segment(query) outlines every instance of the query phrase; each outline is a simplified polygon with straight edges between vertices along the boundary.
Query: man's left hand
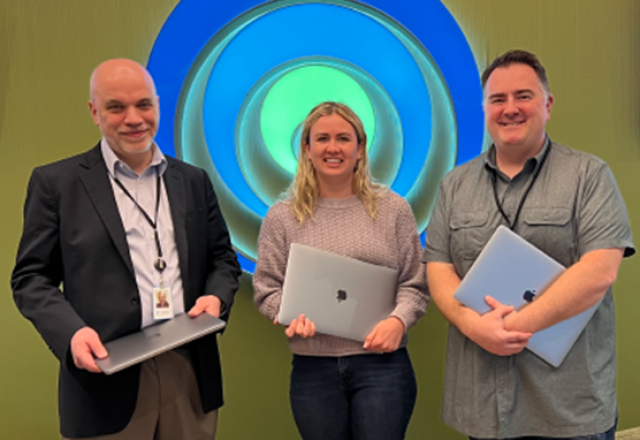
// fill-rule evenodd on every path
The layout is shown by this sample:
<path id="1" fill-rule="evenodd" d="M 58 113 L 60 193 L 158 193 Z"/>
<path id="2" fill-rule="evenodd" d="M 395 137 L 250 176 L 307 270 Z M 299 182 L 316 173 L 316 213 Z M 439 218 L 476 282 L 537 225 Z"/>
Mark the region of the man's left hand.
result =
<path id="1" fill-rule="evenodd" d="M 393 352 L 398 349 L 405 331 L 404 323 L 398 318 L 392 316 L 378 323 L 366 338 L 364 343 L 363 348 L 367 350 L 382 353 L 389 352 Z"/>
<path id="2" fill-rule="evenodd" d="M 514 309 L 510 313 L 503 317 L 504 329 L 508 331 L 519 331 L 515 328 L 513 324 L 518 315 L 518 311 Z M 491 296 L 487 295 L 485 298 L 485 302 L 494 310 L 498 309 L 504 305 Z"/>
<path id="3" fill-rule="evenodd" d="M 213 295 L 207 295 L 198 298 L 195 304 L 188 313 L 190 317 L 194 318 L 205 312 L 217 318 L 221 317 L 220 316 L 221 308 L 221 302 L 219 298 Z"/>

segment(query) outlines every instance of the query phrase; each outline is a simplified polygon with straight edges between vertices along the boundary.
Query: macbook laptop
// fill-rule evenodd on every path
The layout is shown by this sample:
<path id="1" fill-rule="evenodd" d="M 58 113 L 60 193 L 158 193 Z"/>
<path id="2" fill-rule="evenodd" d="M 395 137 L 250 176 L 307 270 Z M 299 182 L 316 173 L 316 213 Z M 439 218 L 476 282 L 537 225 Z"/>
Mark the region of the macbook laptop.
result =
<path id="1" fill-rule="evenodd" d="M 225 327 L 226 322 L 207 313 L 203 313 L 192 319 L 188 314 L 183 313 L 170 320 L 147 327 L 138 332 L 123 337 L 105 344 L 108 354 L 105 359 L 96 359 L 97 364 L 105 374 L 109 375 L 141 362 L 206 335 L 221 330 Z"/>
<path id="2" fill-rule="evenodd" d="M 285 276 L 281 306 L 278 318 L 279 323 L 287 325 L 302 313 L 314 323 L 318 332 L 364 342 L 366 337 L 380 321 L 386 319 L 395 307 L 397 283 L 397 270 L 364 262 L 300 244 L 295 243 L 291 245 Z"/>
<path id="3" fill-rule="evenodd" d="M 454 295 L 457 300 L 476 311 L 482 314 L 492 310 L 483 299 L 489 294 L 501 303 L 514 306 L 516 310 L 525 306 L 538 296 L 564 272 L 565 268 L 543 252 L 506 227 L 500 226 L 488 242 L 459 286 Z M 596 310 L 599 303 L 582 313 L 536 333 L 529 340 L 527 348 L 555 367 L 560 365 Z"/>

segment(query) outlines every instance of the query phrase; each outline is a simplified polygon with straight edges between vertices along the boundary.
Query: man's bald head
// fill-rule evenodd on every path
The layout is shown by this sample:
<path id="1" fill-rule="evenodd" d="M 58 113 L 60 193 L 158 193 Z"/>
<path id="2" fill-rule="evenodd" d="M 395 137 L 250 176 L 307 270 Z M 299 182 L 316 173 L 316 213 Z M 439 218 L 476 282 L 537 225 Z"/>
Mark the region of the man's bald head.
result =
<path id="1" fill-rule="evenodd" d="M 91 100 L 94 100 L 96 92 L 100 92 L 100 89 L 105 83 L 117 81 L 127 77 L 131 79 L 137 78 L 142 79 L 147 82 L 155 97 L 156 94 L 155 85 L 152 78 L 146 69 L 140 64 L 135 61 L 127 59 L 112 59 L 103 62 L 95 68 L 91 75 L 90 84 L 90 92 Z"/>
<path id="2" fill-rule="evenodd" d="M 89 105 L 94 122 L 99 128 L 107 143 L 117 156 L 137 172 L 144 169 L 151 161 L 153 144 L 159 121 L 159 106 L 154 83 L 146 69 L 137 62 L 126 59 L 113 59 L 101 63 L 93 72 L 90 82 L 91 97 Z"/>

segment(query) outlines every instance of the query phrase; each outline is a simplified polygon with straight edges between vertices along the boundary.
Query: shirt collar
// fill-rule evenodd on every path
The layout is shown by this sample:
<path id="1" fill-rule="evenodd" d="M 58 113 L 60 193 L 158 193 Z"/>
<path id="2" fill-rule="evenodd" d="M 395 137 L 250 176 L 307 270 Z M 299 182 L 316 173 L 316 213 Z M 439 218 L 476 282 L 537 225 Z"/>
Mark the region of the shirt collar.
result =
<path id="1" fill-rule="evenodd" d="M 127 164 L 120 160 L 110 146 L 105 138 L 103 137 L 100 142 L 102 155 L 108 171 L 112 176 L 116 176 L 116 167 L 122 167 L 132 173 L 134 173 Z M 163 175 L 167 167 L 167 160 L 155 143 L 152 145 L 152 160 L 149 167 L 156 167 L 159 176 Z"/>
<path id="2" fill-rule="evenodd" d="M 540 163 L 546 152 L 550 147 L 551 142 L 549 137 L 546 136 L 544 145 L 537 155 L 533 157 L 528 159 L 525 164 L 525 168 L 527 168 L 533 171 L 540 165 Z M 488 150 L 485 159 L 485 167 L 491 169 L 495 171 L 499 171 L 497 167 L 496 160 L 496 153 L 495 144 L 492 144 Z"/>

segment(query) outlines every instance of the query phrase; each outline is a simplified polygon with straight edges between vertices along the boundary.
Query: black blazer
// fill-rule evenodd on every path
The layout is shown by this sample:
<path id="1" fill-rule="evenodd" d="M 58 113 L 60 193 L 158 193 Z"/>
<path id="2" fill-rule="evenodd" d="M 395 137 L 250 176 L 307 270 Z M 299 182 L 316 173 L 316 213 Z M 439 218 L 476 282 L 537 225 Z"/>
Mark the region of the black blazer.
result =
<path id="1" fill-rule="evenodd" d="M 110 434 L 122 430 L 130 420 L 136 405 L 140 368 L 136 366 L 110 376 L 91 373 L 75 368 L 70 351 L 70 340 L 77 330 L 85 326 L 95 329 L 104 343 L 140 329 L 141 319 L 140 298 L 124 230 L 99 144 L 90 151 L 34 170 L 29 185 L 24 210 L 24 228 L 11 281 L 16 303 L 22 314 L 32 322 L 61 364 L 59 375 L 59 407 L 61 432 L 64 437 L 85 437 Z M 237 288 L 240 270 L 210 179 L 204 171 L 167 156 L 168 166 L 163 177 L 173 221 L 184 293 L 184 308 L 189 311 L 199 296 L 213 294 L 221 299 L 224 312 L 222 318 L 227 320 Z M 188 345 L 205 413 L 223 404 L 220 363 L 215 335 L 210 335 Z"/>

